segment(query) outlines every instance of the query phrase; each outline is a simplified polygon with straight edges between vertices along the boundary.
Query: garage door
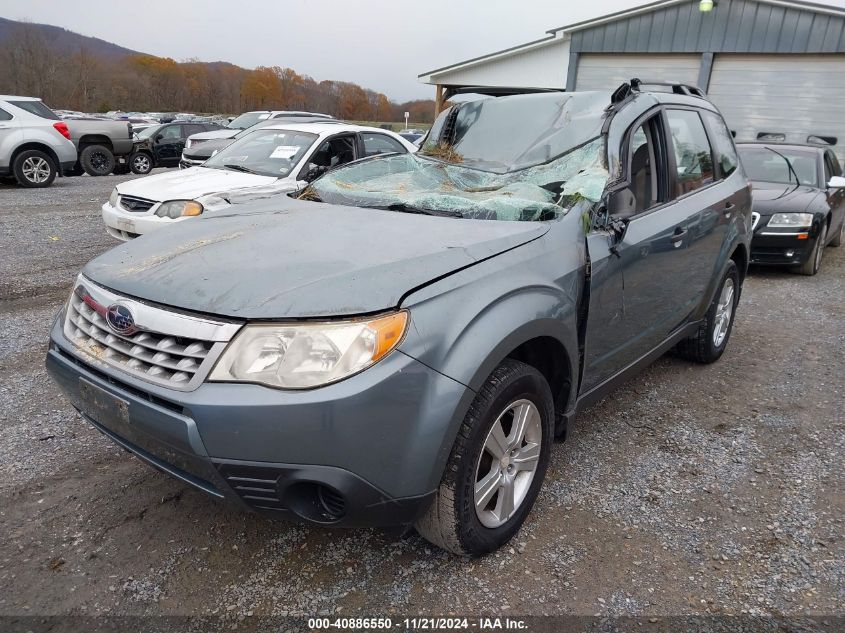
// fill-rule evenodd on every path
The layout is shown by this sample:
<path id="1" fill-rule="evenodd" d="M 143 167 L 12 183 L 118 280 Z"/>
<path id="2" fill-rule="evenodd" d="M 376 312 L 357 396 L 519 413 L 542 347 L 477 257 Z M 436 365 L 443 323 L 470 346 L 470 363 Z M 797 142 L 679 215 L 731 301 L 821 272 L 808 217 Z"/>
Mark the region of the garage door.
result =
<path id="1" fill-rule="evenodd" d="M 735 131 L 737 140 L 755 140 L 761 135 L 783 135 L 787 142 L 806 143 L 809 135 L 836 138 L 835 151 L 842 162 L 845 158 L 845 55 L 716 55 L 708 93 L 711 99 L 721 110 L 730 128 Z"/>
<path id="2" fill-rule="evenodd" d="M 612 91 L 624 82 L 634 78 L 650 80 L 673 81 L 697 85 L 700 65 L 700 55 L 637 55 L 615 54 L 582 54 L 579 59 L 576 81 L 576 90 L 599 90 Z"/>

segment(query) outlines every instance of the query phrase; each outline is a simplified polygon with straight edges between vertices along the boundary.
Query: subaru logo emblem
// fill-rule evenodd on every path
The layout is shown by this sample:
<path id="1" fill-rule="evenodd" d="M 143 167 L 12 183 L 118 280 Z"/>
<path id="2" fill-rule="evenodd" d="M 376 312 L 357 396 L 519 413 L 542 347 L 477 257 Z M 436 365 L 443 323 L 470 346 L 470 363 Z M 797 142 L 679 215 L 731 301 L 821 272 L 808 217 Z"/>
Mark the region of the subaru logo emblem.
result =
<path id="1" fill-rule="evenodd" d="M 113 304 L 107 308 L 106 318 L 107 322 L 111 329 L 118 334 L 123 335 L 129 335 L 137 331 L 133 315 L 127 307 L 119 304 Z"/>

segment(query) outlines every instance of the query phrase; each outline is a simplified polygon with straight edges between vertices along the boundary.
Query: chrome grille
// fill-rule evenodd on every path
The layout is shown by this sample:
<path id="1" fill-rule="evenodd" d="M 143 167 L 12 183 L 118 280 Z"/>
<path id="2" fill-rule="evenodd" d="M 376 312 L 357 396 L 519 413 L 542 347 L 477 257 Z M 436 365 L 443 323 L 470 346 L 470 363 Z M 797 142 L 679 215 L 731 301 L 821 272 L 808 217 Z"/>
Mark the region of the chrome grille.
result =
<path id="1" fill-rule="evenodd" d="M 153 207 L 156 203 L 156 201 L 143 198 L 125 195 L 121 195 L 119 199 L 120 206 L 126 210 L 132 212 L 141 212 L 146 211 Z"/>
<path id="2" fill-rule="evenodd" d="M 204 379 L 224 347 L 241 325 L 233 323 L 216 322 L 166 311 L 116 295 L 87 281 L 78 284 L 68 303 L 64 327 L 65 336 L 95 361 L 111 365 L 145 380 L 175 389 L 186 390 L 195 388 Z M 130 308 L 137 317 L 138 328 L 126 333 L 117 332 L 106 317 L 108 309 L 114 305 Z M 196 336 L 203 332 L 209 335 L 205 339 Z M 161 328 L 149 328 L 151 321 Z"/>

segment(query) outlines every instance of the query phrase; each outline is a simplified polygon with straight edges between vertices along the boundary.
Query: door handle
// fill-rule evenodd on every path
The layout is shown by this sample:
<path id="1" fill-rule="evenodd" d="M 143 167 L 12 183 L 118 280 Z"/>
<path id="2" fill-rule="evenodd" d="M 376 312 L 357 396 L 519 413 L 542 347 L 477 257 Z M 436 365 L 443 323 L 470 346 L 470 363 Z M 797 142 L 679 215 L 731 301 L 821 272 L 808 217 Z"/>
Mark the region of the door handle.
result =
<path id="1" fill-rule="evenodd" d="M 681 242 L 688 233 L 688 229 L 677 227 L 673 235 L 670 239 L 671 242 L 675 244 Z"/>
<path id="2" fill-rule="evenodd" d="M 731 212 L 735 209 L 736 205 L 730 201 L 726 201 L 723 211 L 724 215 L 729 216 Z"/>

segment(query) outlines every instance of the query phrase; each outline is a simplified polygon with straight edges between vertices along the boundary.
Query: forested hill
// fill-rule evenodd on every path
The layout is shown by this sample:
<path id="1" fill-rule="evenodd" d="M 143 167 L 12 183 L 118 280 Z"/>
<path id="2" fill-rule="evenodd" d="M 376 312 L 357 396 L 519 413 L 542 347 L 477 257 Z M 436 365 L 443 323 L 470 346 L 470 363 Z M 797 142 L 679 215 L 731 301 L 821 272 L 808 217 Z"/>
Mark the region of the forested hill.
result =
<path id="1" fill-rule="evenodd" d="M 86 36 L 55 26 L 0 19 L 0 93 L 41 97 L 51 107 L 89 112 L 119 109 L 126 111 L 177 111 L 234 114 L 254 109 L 299 109 L 326 113 L 349 120 L 402 121 L 405 110 L 411 113 L 410 120 L 419 123 L 432 121 L 434 106 L 431 100 L 395 103 L 385 95 L 349 82 L 334 80 L 318 80 L 279 65 L 246 69 L 227 62 L 178 61 L 131 50 L 101 39 Z"/>

